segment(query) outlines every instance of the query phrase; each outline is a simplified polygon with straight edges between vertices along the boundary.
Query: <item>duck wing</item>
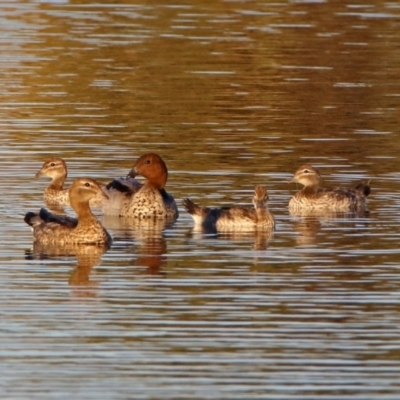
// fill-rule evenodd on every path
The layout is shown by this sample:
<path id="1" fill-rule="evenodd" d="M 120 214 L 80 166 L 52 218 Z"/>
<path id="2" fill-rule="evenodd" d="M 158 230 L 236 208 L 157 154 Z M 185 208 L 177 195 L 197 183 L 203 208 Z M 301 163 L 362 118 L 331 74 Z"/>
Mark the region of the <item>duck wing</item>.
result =
<path id="1" fill-rule="evenodd" d="M 78 222 L 77 218 L 67 216 L 63 215 L 54 214 L 47 210 L 43 208 L 42 208 L 39 213 L 39 217 L 46 223 L 50 223 L 51 222 L 68 227 L 74 228 L 77 226 Z"/>
<path id="2" fill-rule="evenodd" d="M 75 218 L 67 216 L 59 215 L 54 214 L 43 208 L 37 213 L 29 212 L 25 214 L 24 220 L 27 224 L 33 227 L 37 226 L 43 223 L 45 224 L 52 223 L 63 226 L 71 228 L 75 228 L 79 221 Z"/>
<path id="3" fill-rule="evenodd" d="M 117 178 L 110 182 L 106 185 L 106 190 L 109 191 L 116 191 L 130 195 L 132 195 L 138 191 L 142 186 L 140 182 L 133 178 Z"/>
<path id="4" fill-rule="evenodd" d="M 139 190 L 143 186 L 140 182 L 133 178 L 117 178 L 112 181 L 106 185 L 105 193 L 107 194 L 109 200 L 103 200 L 102 208 L 104 215 L 119 216 L 121 209 Z"/>
<path id="5" fill-rule="evenodd" d="M 219 219 L 225 221 L 228 225 L 232 224 L 233 225 L 237 224 L 237 225 L 256 224 L 257 222 L 257 215 L 254 208 L 246 207 L 232 206 L 234 207 L 225 207 L 220 209 L 220 213 L 218 216 Z"/>

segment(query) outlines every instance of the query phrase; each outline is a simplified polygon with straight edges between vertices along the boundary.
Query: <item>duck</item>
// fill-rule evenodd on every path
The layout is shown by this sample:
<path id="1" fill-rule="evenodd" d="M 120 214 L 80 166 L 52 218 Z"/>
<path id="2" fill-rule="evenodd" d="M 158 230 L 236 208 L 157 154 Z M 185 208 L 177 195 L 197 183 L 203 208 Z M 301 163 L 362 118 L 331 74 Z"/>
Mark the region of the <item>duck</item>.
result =
<path id="1" fill-rule="evenodd" d="M 79 178 L 74 180 L 69 189 L 69 196 L 71 205 L 77 216 L 76 218 L 54 214 L 43 208 L 38 213 L 30 212 L 26 213 L 24 220 L 33 229 L 33 241 L 42 245 L 61 246 L 66 245 L 85 244 L 110 245 L 112 240 L 110 235 L 93 214 L 89 205 L 90 200 L 97 196 L 107 197 L 100 186 L 94 179 L 88 178 Z"/>
<path id="2" fill-rule="evenodd" d="M 304 187 L 291 198 L 289 202 L 289 211 L 293 213 L 302 212 L 353 212 L 362 213 L 367 212 L 367 198 L 371 191 L 369 183 L 362 182 L 353 188 L 320 188 L 321 175 L 317 169 L 308 164 L 304 164 L 297 169 L 294 175 L 289 182 L 301 183 Z"/>
<path id="3" fill-rule="evenodd" d="M 188 198 L 183 199 L 183 204 L 185 209 L 192 217 L 196 226 L 200 226 L 207 231 L 215 231 L 241 229 L 251 229 L 262 228 L 272 230 L 275 228 L 275 217 L 267 210 L 267 204 L 269 199 L 266 187 L 258 184 L 255 188 L 253 198 L 253 207 L 236 206 L 217 208 L 210 208 L 198 205 Z"/>
<path id="4" fill-rule="evenodd" d="M 35 176 L 36 179 L 46 175 L 52 179 L 49 185 L 45 188 L 43 196 L 44 201 L 47 205 L 68 206 L 70 205 L 69 193 L 69 189 L 64 187 L 68 172 L 66 163 L 62 158 L 56 157 L 52 157 L 45 161 L 40 169 Z M 90 205 L 93 207 L 98 207 L 102 205 L 103 196 L 99 194 L 90 200 Z"/>
<path id="5" fill-rule="evenodd" d="M 168 171 L 164 161 L 157 153 L 147 153 L 138 158 L 126 178 L 116 179 L 106 185 L 106 190 L 109 200 L 104 202 L 102 208 L 104 215 L 117 215 L 121 217 L 131 217 L 139 219 L 177 219 L 179 215 L 177 205 L 173 196 L 165 190 L 168 177 Z M 141 183 L 135 179 L 139 174 L 145 178 L 145 183 Z"/>

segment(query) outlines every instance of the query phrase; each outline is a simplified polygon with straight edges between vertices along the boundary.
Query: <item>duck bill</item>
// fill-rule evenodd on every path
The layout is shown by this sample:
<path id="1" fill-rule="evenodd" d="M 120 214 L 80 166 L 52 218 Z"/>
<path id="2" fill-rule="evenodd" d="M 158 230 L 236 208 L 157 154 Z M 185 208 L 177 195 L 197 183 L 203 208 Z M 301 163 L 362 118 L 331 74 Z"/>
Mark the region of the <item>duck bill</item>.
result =
<path id="1" fill-rule="evenodd" d="M 132 178 L 132 179 L 134 178 L 138 175 L 135 169 L 134 168 L 127 174 L 126 178 L 129 178 L 127 179 Z"/>
<path id="2" fill-rule="evenodd" d="M 40 178 L 38 177 L 42 176 L 42 170 L 40 170 L 36 173 L 35 178 L 35 179 Z"/>

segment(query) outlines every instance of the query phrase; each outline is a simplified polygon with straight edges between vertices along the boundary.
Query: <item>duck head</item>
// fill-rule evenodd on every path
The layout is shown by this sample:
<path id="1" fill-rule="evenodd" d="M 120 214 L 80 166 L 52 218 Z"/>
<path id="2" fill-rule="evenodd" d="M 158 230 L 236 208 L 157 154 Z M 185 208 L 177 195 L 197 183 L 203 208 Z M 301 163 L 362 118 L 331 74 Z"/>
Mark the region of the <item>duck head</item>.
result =
<path id="1" fill-rule="evenodd" d="M 69 195 L 72 208 L 79 203 L 88 203 L 93 198 L 99 195 L 105 199 L 109 199 L 108 195 L 103 191 L 98 183 L 94 179 L 88 178 L 76 178 L 72 184 L 69 189 Z"/>
<path id="2" fill-rule="evenodd" d="M 133 178 L 139 175 L 143 176 L 147 180 L 146 184 L 153 186 L 158 189 L 164 189 L 168 178 L 168 171 L 165 163 L 160 156 L 154 153 L 147 153 L 149 154 L 142 155 L 135 163 L 132 169 L 128 174 L 128 178 Z"/>
<path id="3" fill-rule="evenodd" d="M 289 183 L 293 183 L 293 182 L 302 184 L 306 187 L 309 187 L 318 186 L 321 178 L 319 171 L 315 168 L 308 164 L 304 164 L 297 169 L 294 175 L 289 181 Z"/>
<path id="4" fill-rule="evenodd" d="M 65 179 L 67 176 L 67 168 L 66 164 L 63 159 L 55 157 L 54 157 L 50 159 L 46 161 L 45 161 L 40 170 L 36 173 L 35 178 L 39 178 L 39 177 L 44 175 L 50 177 L 54 180 L 55 179 L 61 179 L 59 178 Z"/>

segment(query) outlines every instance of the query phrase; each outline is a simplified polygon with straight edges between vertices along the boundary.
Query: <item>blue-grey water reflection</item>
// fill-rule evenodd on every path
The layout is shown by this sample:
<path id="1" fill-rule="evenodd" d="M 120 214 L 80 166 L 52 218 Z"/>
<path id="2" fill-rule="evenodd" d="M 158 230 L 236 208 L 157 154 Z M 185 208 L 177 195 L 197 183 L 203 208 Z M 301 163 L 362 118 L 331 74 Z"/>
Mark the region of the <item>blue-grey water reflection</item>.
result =
<path id="1" fill-rule="evenodd" d="M 169 4 L 143 2 L 114 4 L 73 1 L 17 1 L 0 5 L 1 167 L 0 238 L 1 398 L 97 399 L 157 398 L 170 399 L 363 398 L 396 399 L 400 391 L 399 332 L 400 317 L 398 228 L 399 218 L 399 119 L 398 38 L 400 7 L 394 3 L 353 4 L 346 2 L 285 1 L 281 2 L 209 1 Z M 179 201 L 180 217 L 175 224 L 154 226 L 105 217 L 102 221 L 115 239 L 108 252 L 72 251 L 61 253 L 32 248 L 32 234 L 23 221 L 23 213 L 40 209 L 45 180 L 34 180 L 35 173 L 50 154 L 65 158 L 69 167 L 69 181 L 84 174 L 104 182 L 116 176 L 125 176 L 138 156 L 151 150 L 162 155 L 170 169 L 167 189 Z M 318 167 L 327 186 L 348 185 L 371 179 L 370 213 L 364 217 L 291 216 L 286 207 L 297 186 L 286 182 L 304 161 Z M 189 197 L 208 206 L 250 203 L 255 184 L 266 184 L 278 226 L 274 235 L 237 232 L 209 235 L 194 231 L 192 218 L 182 208 L 182 198 Z"/>

